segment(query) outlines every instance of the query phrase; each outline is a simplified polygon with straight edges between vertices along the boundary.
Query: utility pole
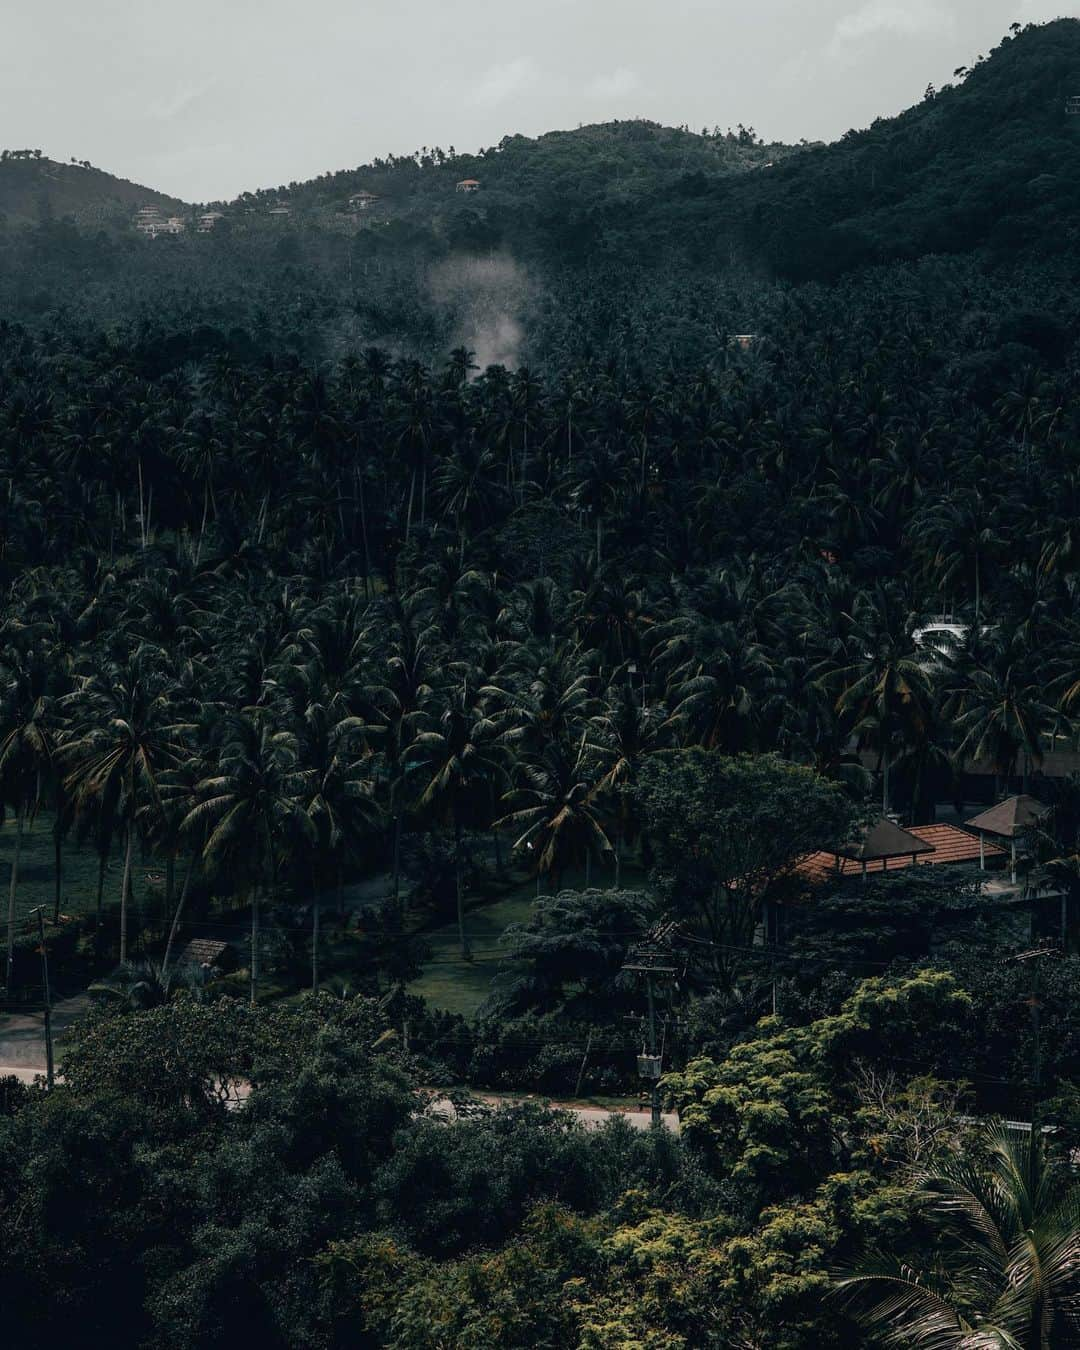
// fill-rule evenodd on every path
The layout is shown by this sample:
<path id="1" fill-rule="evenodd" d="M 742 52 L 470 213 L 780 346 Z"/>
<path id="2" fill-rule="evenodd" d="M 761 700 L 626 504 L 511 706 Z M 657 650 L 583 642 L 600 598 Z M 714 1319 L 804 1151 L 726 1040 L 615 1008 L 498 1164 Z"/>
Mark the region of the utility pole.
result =
<path id="1" fill-rule="evenodd" d="M 654 981 L 658 978 L 671 978 L 678 974 L 678 969 L 669 953 L 661 945 L 673 925 L 668 925 L 647 938 L 648 945 L 631 951 L 623 967 L 624 971 L 644 974 L 646 978 L 648 1035 L 648 1052 L 638 1056 L 639 1075 L 650 1082 L 651 1122 L 654 1127 L 659 1127 L 661 1123 L 659 1080 L 662 1074 L 662 1053 L 657 1044 L 657 1035 Z"/>
<path id="2" fill-rule="evenodd" d="M 40 944 L 39 948 L 42 966 L 44 1015 L 44 1032 L 45 1036 L 47 1085 L 51 1089 L 54 1083 L 54 1064 L 51 1013 L 51 996 L 44 922 L 44 907 L 39 907 L 34 911 L 38 919 Z"/>
<path id="3" fill-rule="evenodd" d="M 1032 1141 L 1038 1137 L 1038 1115 L 1041 1102 L 1041 1029 L 1040 964 L 1042 957 L 1058 955 L 1058 949 L 1053 947 L 1041 947 L 1021 953 L 1010 959 L 1020 963 L 1029 963 L 1031 982 L 1029 1004 L 1032 1039 L 1031 1079 L 1032 1096 L 1031 1117 Z"/>

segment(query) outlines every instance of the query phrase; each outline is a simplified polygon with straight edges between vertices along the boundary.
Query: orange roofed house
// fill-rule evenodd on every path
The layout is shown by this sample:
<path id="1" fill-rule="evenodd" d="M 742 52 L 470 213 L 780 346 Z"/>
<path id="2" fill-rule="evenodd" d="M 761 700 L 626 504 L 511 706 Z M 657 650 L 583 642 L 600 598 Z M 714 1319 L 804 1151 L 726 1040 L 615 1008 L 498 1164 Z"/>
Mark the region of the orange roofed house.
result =
<path id="1" fill-rule="evenodd" d="M 833 877 L 866 876 L 923 864 L 1004 864 L 1007 855 L 1004 849 L 994 844 L 986 844 L 960 827 L 950 824 L 931 824 L 904 829 L 884 816 L 864 830 L 860 838 L 834 852 L 821 850 L 806 856 L 797 865 L 797 872 L 809 880 L 821 883 Z"/>
<path id="2" fill-rule="evenodd" d="M 471 178 L 459 181 L 456 185 L 456 191 L 462 193 L 473 193 L 479 190 L 480 186 L 480 181 Z"/>

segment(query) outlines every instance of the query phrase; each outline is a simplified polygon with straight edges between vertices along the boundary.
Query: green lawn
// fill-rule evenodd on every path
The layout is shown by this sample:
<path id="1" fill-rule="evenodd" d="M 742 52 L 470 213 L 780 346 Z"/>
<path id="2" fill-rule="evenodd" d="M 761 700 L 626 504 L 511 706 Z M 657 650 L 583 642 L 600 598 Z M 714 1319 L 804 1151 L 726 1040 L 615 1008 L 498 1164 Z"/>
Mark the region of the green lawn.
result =
<path id="1" fill-rule="evenodd" d="M 433 1006 L 471 1018 L 489 993 L 492 979 L 503 968 L 504 954 L 498 940 L 509 925 L 526 921 L 530 916 L 535 896 L 535 883 L 531 881 L 515 888 L 497 901 L 466 911 L 466 928 L 475 953 L 471 962 L 461 959 L 458 925 L 454 922 L 423 934 L 433 952 L 422 975 L 408 987 L 410 992 L 424 996 Z"/>
<path id="2" fill-rule="evenodd" d="M 467 931 L 474 949 L 474 958 L 470 963 L 462 960 L 456 922 L 445 925 L 424 935 L 432 949 L 432 956 L 420 977 L 408 986 L 410 992 L 423 996 L 435 1007 L 471 1018 L 490 991 L 492 978 L 505 968 L 503 951 L 498 941 L 508 925 L 524 922 L 530 917 L 535 899 L 535 882 L 530 880 L 495 902 L 468 910 L 466 916 Z M 627 889 L 643 886 L 645 876 L 639 867 L 628 865 L 623 868 L 622 886 Z M 593 868 L 592 885 L 603 888 L 611 883 L 609 869 Z M 568 873 L 563 878 L 563 889 L 584 887 L 584 874 Z"/>
<path id="3" fill-rule="evenodd" d="M 16 897 L 16 913 L 21 923 L 36 906 L 45 905 L 48 917 L 52 916 L 54 899 L 53 815 L 43 812 L 23 832 Z M 79 846 L 72 836 L 64 841 L 62 861 L 61 913 L 72 915 L 93 912 L 95 906 L 98 864 L 97 855 L 89 843 Z M 0 907 L 6 915 L 7 895 L 16 834 L 14 817 L 9 814 L 0 831 L 0 885 L 3 889 Z M 116 845 L 106 871 L 104 898 L 106 906 L 118 900 L 123 855 Z M 144 889 L 146 871 L 151 870 L 149 859 L 145 864 L 136 852 L 133 866 L 135 893 L 139 897 Z"/>

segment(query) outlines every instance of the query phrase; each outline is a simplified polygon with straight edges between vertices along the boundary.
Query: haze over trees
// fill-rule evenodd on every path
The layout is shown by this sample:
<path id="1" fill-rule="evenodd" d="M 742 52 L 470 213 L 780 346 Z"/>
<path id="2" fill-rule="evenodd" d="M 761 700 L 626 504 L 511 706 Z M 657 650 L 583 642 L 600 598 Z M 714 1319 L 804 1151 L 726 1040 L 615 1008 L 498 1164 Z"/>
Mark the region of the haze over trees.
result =
<path id="1" fill-rule="evenodd" d="M 137 197 L 70 165 L 71 212 L 42 186 L 47 160 L 17 152 L 0 168 L 0 566 L 0 787 L 8 852 L 5 1000 L 31 999 L 41 960 L 24 896 L 47 874 L 53 967 L 68 989 L 96 980 L 101 1007 L 78 1029 L 52 1092 L 0 1080 L 0 1323 L 19 1346 L 295 1346 L 867 1349 L 880 1343 L 1068 1347 L 1077 1333 L 1078 958 L 1047 961 L 1033 1026 L 1027 933 L 964 872 L 812 885 L 794 864 L 884 810 L 925 823 L 976 760 L 1004 788 L 1037 787 L 1051 806 L 1031 849 L 1074 917 L 1080 889 L 1078 785 L 1039 776 L 1050 753 L 1077 746 L 1080 678 L 1077 164 L 1080 23 L 1025 29 L 911 111 L 826 147 L 762 146 L 755 133 L 610 123 L 461 156 L 438 149 L 239 198 L 205 237 L 139 239 L 129 219 Z M 669 933 L 677 975 L 662 993 L 666 1094 L 683 1121 L 680 1139 L 614 1122 L 596 1133 L 537 1106 L 453 1115 L 430 1100 L 449 1084 L 569 1095 L 636 1091 L 644 992 L 627 959 L 657 929 Z M 420 971 L 452 967 L 430 933 L 452 925 L 456 976 L 493 944 L 476 929 L 515 879 L 528 890 L 529 915 L 504 934 L 497 980 L 468 1017 L 406 991 Z M 181 950 L 211 934 L 228 940 L 238 971 L 194 972 Z M 1054 1124 L 1030 1146 L 969 1122 L 1001 1113 Z M 915 637 L 930 615 L 949 615 L 960 635 L 935 653 Z M 381 201 L 361 226 L 341 209 L 362 188 Z M 966 1226 L 978 1204 L 991 1216 L 976 1252 Z M 795 916 L 781 947 L 770 923 L 781 903 Z"/>

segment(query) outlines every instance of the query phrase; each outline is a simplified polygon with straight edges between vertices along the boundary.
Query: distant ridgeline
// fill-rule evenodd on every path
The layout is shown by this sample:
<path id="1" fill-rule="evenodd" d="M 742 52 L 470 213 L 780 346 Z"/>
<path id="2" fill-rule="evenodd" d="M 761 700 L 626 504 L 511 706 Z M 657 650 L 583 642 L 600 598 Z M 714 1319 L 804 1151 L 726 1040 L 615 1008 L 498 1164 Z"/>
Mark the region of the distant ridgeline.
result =
<path id="1" fill-rule="evenodd" d="M 647 345 L 659 352 L 693 350 L 688 334 L 678 332 L 672 307 L 708 303 L 705 282 L 830 281 L 858 269 L 941 255 L 973 257 L 982 265 L 1054 259 L 1066 268 L 1076 255 L 1080 214 L 1080 21 L 1068 19 L 1012 31 L 992 53 L 908 111 L 826 146 L 765 144 L 751 128 L 693 131 L 640 121 L 606 123 L 529 138 L 514 135 L 473 156 L 437 148 L 194 207 L 77 162 L 59 164 L 34 151 L 7 151 L 0 158 L 0 313 L 36 323 L 58 308 L 75 306 L 87 322 L 104 323 L 158 313 L 162 297 L 180 295 L 192 321 L 252 329 L 255 313 L 283 328 L 293 349 L 309 356 L 337 355 L 374 342 L 430 359 L 458 341 L 473 342 L 477 324 L 502 325 L 507 313 L 529 332 L 535 359 L 539 332 L 566 300 L 611 310 L 630 273 L 650 274 L 636 302 L 659 310 L 647 325 Z M 435 269 L 460 258 L 513 260 L 513 294 L 449 303 Z M 600 299 L 566 275 L 587 268 Z M 758 322 L 747 312 L 734 331 L 754 330 Z"/>

